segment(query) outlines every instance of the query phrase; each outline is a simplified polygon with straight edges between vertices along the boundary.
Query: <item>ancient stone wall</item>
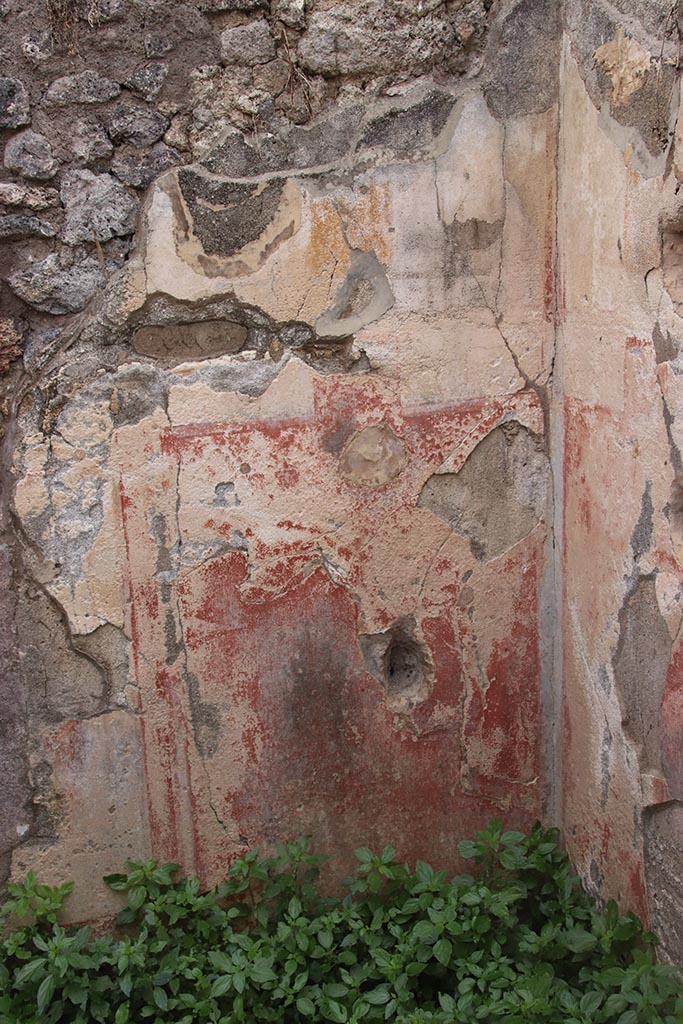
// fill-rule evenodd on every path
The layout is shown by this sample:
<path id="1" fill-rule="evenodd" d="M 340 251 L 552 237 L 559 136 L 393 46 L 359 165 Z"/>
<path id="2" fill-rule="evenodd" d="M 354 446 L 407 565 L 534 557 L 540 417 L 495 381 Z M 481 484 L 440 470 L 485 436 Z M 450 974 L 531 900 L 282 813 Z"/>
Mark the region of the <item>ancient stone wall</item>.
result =
<path id="1" fill-rule="evenodd" d="M 72 916 L 96 917 L 107 903 L 99 878 L 132 855 L 177 860 L 209 884 L 244 847 L 310 832 L 341 868 L 355 846 L 393 841 L 404 855 L 455 865 L 457 840 L 496 814 L 524 826 L 538 817 L 563 824 L 572 853 L 590 885 L 652 914 L 674 956 L 682 939 L 668 910 L 683 903 L 672 846 L 680 839 L 680 604 L 683 471 L 677 437 L 681 214 L 677 198 L 678 22 L 667 1 L 492 0 L 196 0 L 0 0 L 3 285 L 0 354 L 3 376 L 3 609 L 0 648 L 6 656 L 0 825 L 3 872 L 79 880 Z"/>

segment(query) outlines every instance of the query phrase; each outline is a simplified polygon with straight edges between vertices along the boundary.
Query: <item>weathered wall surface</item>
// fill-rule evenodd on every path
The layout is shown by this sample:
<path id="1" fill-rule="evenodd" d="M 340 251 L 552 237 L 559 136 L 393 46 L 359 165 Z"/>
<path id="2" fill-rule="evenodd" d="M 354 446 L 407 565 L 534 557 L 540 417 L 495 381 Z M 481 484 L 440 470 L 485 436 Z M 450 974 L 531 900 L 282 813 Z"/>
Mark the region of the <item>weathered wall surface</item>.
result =
<path id="1" fill-rule="evenodd" d="M 649 914 L 670 955 L 681 959 L 681 769 L 681 529 L 679 503 L 681 463 L 680 300 L 681 135 L 677 122 L 679 80 L 670 64 L 657 61 L 668 31 L 678 31 L 662 5 L 622 3 L 620 13 L 585 4 L 568 5 L 568 31 L 562 59 L 558 231 L 561 272 L 561 325 L 558 332 L 559 372 L 564 405 L 563 543 L 564 765 L 562 780 L 566 836 L 578 866 L 597 892 L 615 896 Z"/>
<path id="2" fill-rule="evenodd" d="M 182 5 L 121 0 L 27 6 L 4 0 L 0 95 L 3 302 L 0 342 L 4 373 L 3 536 L 8 583 L 0 649 L 7 649 L 7 719 L 0 815 L 4 871 L 79 879 L 78 918 L 102 913 L 101 875 L 138 854 L 178 860 L 210 883 L 243 848 L 310 831 L 341 867 L 358 844 L 395 841 L 403 854 L 453 864 L 457 839 L 498 813 L 523 826 L 539 816 L 564 822 L 573 856 L 594 888 L 650 910 L 673 951 L 680 937 L 665 911 L 683 900 L 670 850 L 680 836 L 679 567 L 683 473 L 676 436 L 679 275 L 676 24 L 664 2 L 623 5 L 537 0 L 401 3 L 210 0 Z"/>
<path id="3" fill-rule="evenodd" d="M 12 868 L 85 881 L 72 913 L 89 917 L 102 905 L 100 875 L 133 854 L 178 860 L 209 883 L 243 847 L 307 832 L 342 865 L 358 843 L 396 841 L 404 854 L 454 864 L 457 839 L 499 812 L 523 824 L 541 814 L 551 780 L 541 715 L 551 667 L 551 496 L 547 412 L 554 339 L 553 287 L 558 61 L 520 66 L 519 33 L 535 33 L 537 51 L 557 52 L 559 24 L 552 4 L 514 4 L 496 13 L 489 4 L 265 4 L 223 2 L 185 8 L 127 3 L 72 21 L 70 40 L 26 24 L 27 11 L 6 11 L 16 81 L 7 86 L 4 199 L 42 209 L 6 217 L 7 230 L 25 235 L 8 248 L 7 330 L 24 331 L 23 365 L 12 364 L 14 399 L 7 427 L 8 532 L 14 537 L 23 727 L 17 746 L 23 789 L 7 795 Z M 532 73 L 536 89 L 507 87 Z"/>

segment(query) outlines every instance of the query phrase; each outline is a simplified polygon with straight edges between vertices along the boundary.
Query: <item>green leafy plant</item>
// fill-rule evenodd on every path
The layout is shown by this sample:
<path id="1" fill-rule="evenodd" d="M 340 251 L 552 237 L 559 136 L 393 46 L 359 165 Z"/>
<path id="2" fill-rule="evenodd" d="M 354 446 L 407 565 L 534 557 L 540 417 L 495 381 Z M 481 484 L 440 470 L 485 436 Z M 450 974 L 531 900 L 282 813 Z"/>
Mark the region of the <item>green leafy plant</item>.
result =
<path id="1" fill-rule="evenodd" d="M 679 978 L 673 969 L 653 961 L 653 938 L 633 913 L 620 914 L 613 901 L 601 908 L 583 891 L 560 847 L 558 832 L 536 825 L 528 836 L 493 821 L 485 831 L 460 845 L 461 857 L 474 860 L 474 872 L 452 878 L 419 860 L 413 870 L 397 861 L 394 848 L 356 850 L 358 866 L 342 899 L 319 894 L 316 884 L 324 858 L 313 853 L 307 838 L 278 846 L 273 857 L 262 857 L 253 849 L 231 866 L 227 879 L 206 893 L 194 878 L 178 878 L 179 866 L 151 861 L 129 862 L 127 872 L 106 877 L 107 885 L 125 895 L 126 903 L 108 934 L 93 939 L 87 927 L 67 929 L 58 924 L 59 909 L 72 886 L 48 888 L 29 875 L 23 884 L 8 886 L 9 898 L 0 912 L 6 934 L 0 945 L 0 1024 L 57 1024 L 61 1022 L 115 1024 L 298 1022 L 429 1024 L 572 1022 L 583 1024 L 682 1024 L 683 1002 Z"/>

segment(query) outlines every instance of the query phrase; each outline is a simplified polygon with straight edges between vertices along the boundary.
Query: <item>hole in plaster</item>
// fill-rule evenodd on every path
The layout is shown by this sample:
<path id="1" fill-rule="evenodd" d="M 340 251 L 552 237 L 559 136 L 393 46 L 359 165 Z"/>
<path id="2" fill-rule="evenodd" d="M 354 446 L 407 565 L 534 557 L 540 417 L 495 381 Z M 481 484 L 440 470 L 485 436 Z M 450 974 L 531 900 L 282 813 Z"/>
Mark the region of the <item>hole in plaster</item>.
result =
<path id="1" fill-rule="evenodd" d="M 403 695 L 412 693 L 421 689 L 424 673 L 424 659 L 419 645 L 413 640 L 409 638 L 397 637 L 391 641 L 385 653 L 384 660 L 384 671 L 387 688 L 390 692 Z"/>
<path id="2" fill-rule="evenodd" d="M 359 636 L 359 641 L 367 669 L 382 685 L 387 695 L 387 702 L 393 710 L 406 711 L 427 698 L 431 690 L 432 668 L 427 650 L 415 635 L 416 623 L 411 616 L 399 620 L 383 633 Z"/>

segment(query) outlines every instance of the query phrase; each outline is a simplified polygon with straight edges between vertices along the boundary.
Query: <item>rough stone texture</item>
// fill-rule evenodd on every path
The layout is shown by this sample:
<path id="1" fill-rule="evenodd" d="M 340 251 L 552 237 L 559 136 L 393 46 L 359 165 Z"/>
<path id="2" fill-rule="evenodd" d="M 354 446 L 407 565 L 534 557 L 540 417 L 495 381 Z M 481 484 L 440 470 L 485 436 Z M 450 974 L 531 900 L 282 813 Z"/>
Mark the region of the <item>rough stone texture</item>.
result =
<path id="1" fill-rule="evenodd" d="M 20 357 L 22 353 L 21 334 L 17 329 L 17 325 L 12 319 L 4 317 L 0 319 L 0 373 L 6 373 L 12 362 Z"/>
<path id="2" fill-rule="evenodd" d="M 71 139 L 71 150 L 77 158 L 87 164 L 109 158 L 114 153 L 114 147 L 103 126 L 94 120 L 79 120 L 73 127 L 73 135 Z"/>
<path id="3" fill-rule="evenodd" d="M 12 240 L 33 237 L 51 238 L 57 233 L 55 228 L 49 223 L 32 216 L 17 214 L 0 215 L 0 239 Z"/>
<path id="4" fill-rule="evenodd" d="M 103 281 L 102 269 L 97 259 L 93 257 L 79 258 L 67 252 L 50 255 L 32 265 L 29 269 L 16 273 L 9 278 L 9 285 L 17 295 L 36 309 L 55 314 L 77 312 L 85 307 Z"/>
<path id="5" fill-rule="evenodd" d="M 9 78 L 0 78 L 0 128 L 16 128 L 30 123 L 31 119 L 29 97 L 25 87 L 20 80 Z"/>
<path id="6" fill-rule="evenodd" d="M 65 76 L 53 82 L 47 91 L 46 102 L 51 104 L 60 106 L 74 104 L 95 104 L 104 103 L 118 96 L 121 90 L 120 85 L 92 70 L 87 70 L 78 74 Z"/>
<path id="7" fill-rule="evenodd" d="M 65 242 L 71 245 L 94 240 L 105 241 L 116 236 L 125 236 L 134 232 L 138 204 L 128 191 L 109 174 L 96 175 L 88 170 L 68 172 L 62 179 L 61 196 L 65 209 L 65 218 L 62 236 Z"/>
<path id="8" fill-rule="evenodd" d="M 27 130 L 10 139 L 5 147 L 4 156 L 4 163 L 6 168 L 28 178 L 43 180 L 53 178 L 58 169 L 58 162 L 54 159 L 49 141 L 44 135 L 31 130 Z"/>
<path id="9" fill-rule="evenodd" d="M 140 147 L 151 145 L 161 139 L 169 125 L 168 118 L 156 111 L 141 107 L 123 107 L 113 115 L 109 125 L 109 136 L 117 143 L 124 142 Z"/>
<path id="10" fill-rule="evenodd" d="M 266 63 L 275 56 L 275 45 L 267 22 L 263 18 L 242 26 L 225 29 L 221 36 L 221 59 L 225 65 L 243 65 L 252 66 Z"/>
<path id="11" fill-rule="evenodd" d="M 164 64 L 155 62 L 136 70 L 124 84 L 133 93 L 148 101 L 154 100 L 159 93 L 168 74 L 168 67 Z"/>
<path id="12" fill-rule="evenodd" d="M 341 2 L 328 9 L 313 12 L 297 49 L 299 59 L 307 71 L 332 76 L 342 74 L 389 74 L 401 67 L 414 73 L 426 67 L 436 59 L 458 49 L 455 26 L 445 13 L 442 4 L 408 5 L 396 0 L 371 0 L 361 5 L 351 2 Z"/>
<path id="13" fill-rule="evenodd" d="M 161 174 L 172 167 L 182 163 L 183 159 L 178 151 L 162 143 L 158 143 L 148 153 L 141 156 L 138 150 L 134 147 L 122 147 L 118 149 L 112 161 L 111 172 L 125 184 L 137 189 L 145 189 Z"/>
<path id="14" fill-rule="evenodd" d="M 683 331 L 683 136 L 675 28 L 660 0 L 455 0 L 451 2 L 248 0 L 139 4 L 99 0 L 87 20 L 51 27 L 43 4 L 14 5 L 3 21 L 2 68 L 30 97 L 31 132 L 7 132 L 0 198 L 6 208 L 0 360 L 3 375 L 2 540 L 13 563 L 15 604 L 9 608 L 11 712 L 2 826 L 4 867 L 82 883 L 69 913 L 84 920 L 107 905 L 99 877 L 133 855 L 179 861 L 209 883 L 248 845 L 309 831 L 343 871 L 355 845 L 399 842 L 402 854 L 456 867 L 457 840 L 496 813 L 521 826 L 538 816 L 562 826 L 577 868 L 594 889 L 646 913 L 663 932 L 666 956 L 680 960 L 683 893 L 674 850 L 683 840 L 683 630 L 683 377 L 679 353 Z M 17 180 L 36 171 L 60 186 L 45 190 Z"/>
<path id="15" fill-rule="evenodd" d="M 15 207 L 20 206 L 35 211 L 40 211 L 59 205 L 59 193 L 56 189 L 31 187 L 23 183 L 9 183 L 1 182 L 0 187 L 0 203 L 5 206 Z"/>
<path id="16" fill-rule="evenodd" d="M 305 8 L 305 0 L 274 0 L 271 4 L 271 10 L 274 17 L 290 28 L 300 29 L 304 28 L 306 23 Z"/>

